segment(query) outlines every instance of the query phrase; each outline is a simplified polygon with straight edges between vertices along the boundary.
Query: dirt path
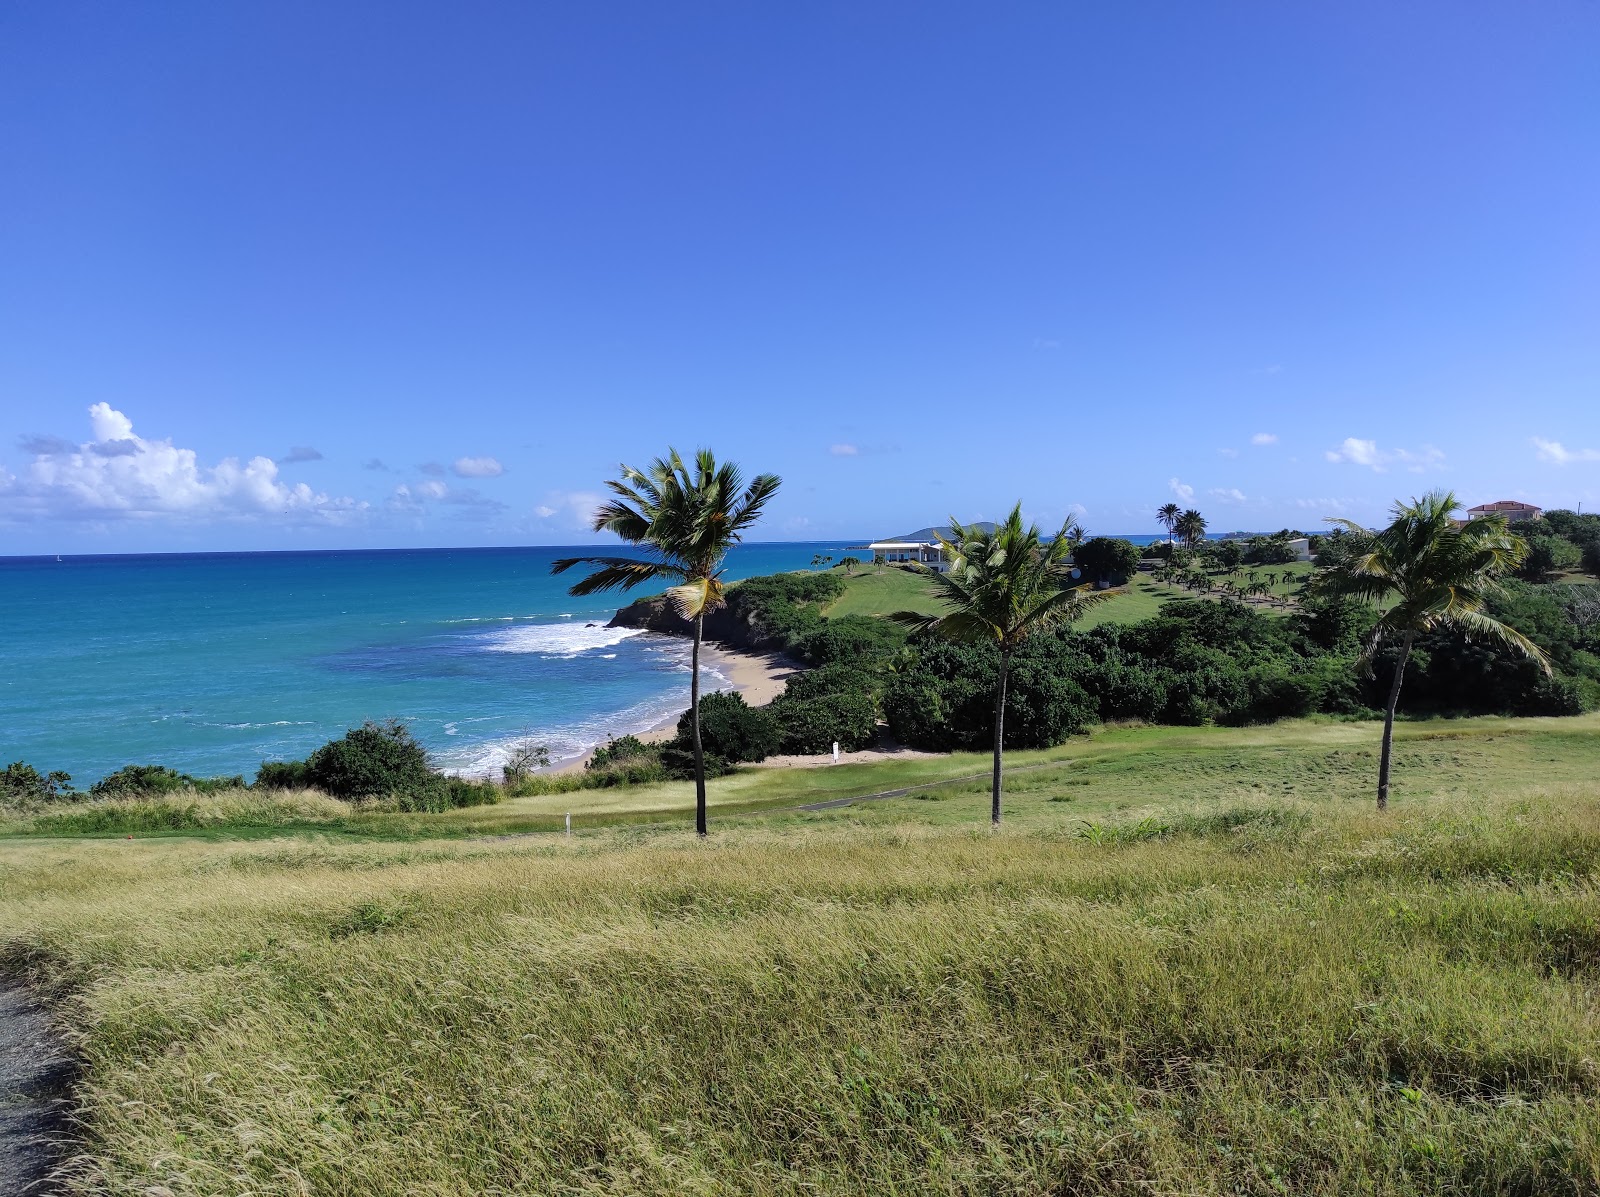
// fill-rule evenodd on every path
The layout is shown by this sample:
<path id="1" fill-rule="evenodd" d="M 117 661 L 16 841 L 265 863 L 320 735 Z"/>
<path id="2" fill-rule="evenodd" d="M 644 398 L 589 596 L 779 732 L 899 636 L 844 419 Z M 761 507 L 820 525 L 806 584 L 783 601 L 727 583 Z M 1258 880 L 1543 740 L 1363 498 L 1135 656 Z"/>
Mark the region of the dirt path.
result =
<path id="1" fill-rule="evenodd" d="M 56 1035 L 45 1012 L 22 987 L 0 982 L 0 1194 L 32 1197 L 54 1191 L 45 1179 L 60 1160 L 59 1146 L 67 1129 L 67 1101 L 72 1075 L 72 1060 Z"/>

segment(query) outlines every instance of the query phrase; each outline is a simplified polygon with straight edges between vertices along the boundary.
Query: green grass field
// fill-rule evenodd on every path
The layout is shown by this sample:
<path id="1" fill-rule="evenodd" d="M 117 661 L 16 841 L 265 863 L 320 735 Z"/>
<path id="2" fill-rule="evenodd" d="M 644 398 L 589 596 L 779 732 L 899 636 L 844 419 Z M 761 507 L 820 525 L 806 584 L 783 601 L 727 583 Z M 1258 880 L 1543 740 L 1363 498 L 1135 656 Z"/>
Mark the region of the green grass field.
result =
<path id="1" fill-rule="evenodd" d="M 845 577 L 847 591 L 823 612 L 830 617 L 844 615 L 883 615 L 902 609 L 936 614 L 940 609 L 927 579 L 903 568 L 868 565 Z M 1133 577 L 1118 595 L 1083 616 L 1075 626 L 1089 628 L 1108 622 L 1133 623 L 1156 616 L 1167 602 L 1182 598 L 1211 598 L 1214 602 L 1220 595 L 1201 596 L 1179 586 L 1162 584 L 1146 573 Z M 1250 601 L 1268 614 L 1284 614 L 1293 609 L 1290 601 L 1314 568 L 1308 562 L 1269 567 L 1249 567 L 1279 575 L 1280 580 L 1272 589 L 1273 602 Z M 1234 580 L 1245 581 L 1244 573 Z"/>
<path id="2" fill-rule="evenodd" d="M 823 614 L 830 617 L 850 615 L 886 615 L 899 610 L 910 610 L 926 613 L 938 613 L 943 608 L 935 599 L 927 579 L 910 570 L 895 566 L 875 566 L 868 564 L 856 568 L 851 575 L 836 571 L 846 582 L 847 590 L 839 599 L 825 608 Z"/>
<path id="3" fill-rule="evenodd" d="M 694 841 L 683 786 L 551 796 L 441 816 L 346 817 L 303 795 L 289 827 L 236 830 L 224 818 L 201 834 L 62 836 L 14 822 L 0 838 L 0 937 L 7 969 L 30 974 L 77 1033 L 87 1134 L 74 1191 L 117 1194 L 904 1193 L 1581 1193 L 1600 1187 L 1600 716 L 1561 720 L 1471 720 L 1400 724 L 1393 811 L 1372 813 L 1376 728 L 1318 720 L 1251 729 L 1109 729 L 1046 754 L 1015 754 L 1004 830 L 987 832 L 982 784 L 960 782 L 833 811 L 795 812 L 800 802 L 964 775 L 980 757 L 739 775 L 714 782 L 713 838 Z M 575 836 L 521 834 L 578 801 L 602 803 Z"/>

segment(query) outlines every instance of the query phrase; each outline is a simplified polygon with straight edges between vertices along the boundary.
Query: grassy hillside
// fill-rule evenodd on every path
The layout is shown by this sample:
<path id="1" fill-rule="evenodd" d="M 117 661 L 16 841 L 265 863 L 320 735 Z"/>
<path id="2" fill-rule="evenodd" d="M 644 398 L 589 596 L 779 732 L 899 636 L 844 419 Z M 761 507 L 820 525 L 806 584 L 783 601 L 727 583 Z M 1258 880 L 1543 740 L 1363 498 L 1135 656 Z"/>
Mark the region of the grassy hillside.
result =
<path id="1" fill-rule="evenodd" d="M 865 566 L 845 578 L 847 588 L 845 594 L 824 610 L 829 617 L 853 614 L 882 615 L 901 609 L 932 613 L 939 609 L 927 580 L 902 568 Z M 1084 616 L 1076 626 L 1087 628 L 1108 622 L 1132 623 L 1155 616 L 1164 604 L 1176 598 L 1203 597 L 1176 585 L 1165 585 L 1142 573 L 1131 580 L 1121 594 Z M 1314 568 L 1308 563 L 1266 567 L 1246 567 L 1279 575 L 1279 583 L 1272 588 L 1273 603 L 1259 604 L 1270 613 L 1285 613 L 1292 608 L 1287 603 Z M 1234 580 L 1245 581 L 1244 572 Z"/>
<path id="2" fill-rule="evenodd" d="M 81 1032 L 89 1140 L 77 1185 L 111 1194 L 630 1193 L 1301 1193 L 1584 1192 L 1600 1186 L 1600 936 L 1595 917 L 1600 847 L 1600 721 L 1592 718 L 1404 724 L 1394 812 L 1371 814 L 1372 727 L 1314 722 L 1244 730 L 1126 729 L 1071 744 L 1051 767 L 1013 776 L 1012 825 L 988 834 L 976 788 L 957 786 L 841 811 L 777 815 L 777 803 L 827 794 L 846 769 L 739 776 L 756 810 L 721 814 L 713 839 L 639 826 L 520 838 L 381 840 L 312 832 L 265 839 L 0 839 L 0 936 L 10 968 L 30 968 Z M 963 761 L 902 764 L 851 779 L 867 790 Z"/>
<path id="3" fill-rule="evenodd" d="M 843 575 L 847 589 L 841 597 L 823 610 L 828 617 L 851 615 L 884 615 L 900 610 L 911 610 L 926 613 L 936 613 L 943 608 L 935 600 L 927 579 L 907 569 L 893 566 L 868 566 L 856 567 L 854 574 Z"/>

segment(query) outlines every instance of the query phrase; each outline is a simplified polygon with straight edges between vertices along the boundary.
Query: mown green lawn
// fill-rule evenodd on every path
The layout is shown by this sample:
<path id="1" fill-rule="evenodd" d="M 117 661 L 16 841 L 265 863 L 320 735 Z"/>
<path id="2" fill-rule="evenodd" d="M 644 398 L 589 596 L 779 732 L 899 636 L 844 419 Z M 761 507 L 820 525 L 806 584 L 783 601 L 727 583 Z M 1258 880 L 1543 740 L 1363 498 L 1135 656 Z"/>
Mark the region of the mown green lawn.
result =
<path id="1" fill-rule="evenodd" d="M 886 615 L 899 610 L 910 610 L 922 613 L 939 613 L 943 608 L 935 599 L 928 579 L 912 571 L 894 566 L 873 566 L 869 564 L 856 568 L 852 574 L 844 574 L 842 569 L 836 571 L 845 581 L 847 590 L 838 600 L 824 608 L 823 614 L 829 617 L 849 615 Z"/>
<path id="2" fill-rule="evenodd" d="M 413 819 L 416 837 L 404 843 L 306 827 L 264 839 L 0 837 L 0 963 L 31 978 L 75 1032 L 85 1139 L 72 1167 L 72 1192 L 123 1195 L 620 1194 L 1582 1193 L 1600 1188 L 1600 718 L 1403 723 L 1391 813 L 1372 811 L 1375 727 L 1314 721 L 1248 729 L 1108 729 L 1009 779 L 1008 825 L 990 833 L 981 786 L 966 784 L 814 815 L 789 811 L 795 800 L 961 772 L 969 759 L 740 776 L 715 783 L 714 835 L 702 844 L 689 833 L 681 789 L 628 794 L 654 822 L 504 838 L 425 835 L 497 815 L 536 820 L 525 807 Z"/>

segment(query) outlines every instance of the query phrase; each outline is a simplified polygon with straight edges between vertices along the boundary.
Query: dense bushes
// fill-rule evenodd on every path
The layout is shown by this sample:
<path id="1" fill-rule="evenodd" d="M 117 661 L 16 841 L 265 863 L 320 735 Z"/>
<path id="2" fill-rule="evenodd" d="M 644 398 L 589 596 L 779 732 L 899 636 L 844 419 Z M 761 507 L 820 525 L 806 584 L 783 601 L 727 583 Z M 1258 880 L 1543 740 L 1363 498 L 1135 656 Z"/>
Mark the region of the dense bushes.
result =
<path id="1" fill-rule="evenodd" d="M 869 747 L 875 742 L 877 734 L 877 709 L 870 692 L 835 691 L 810 698 L 794 697 L 786 693 L 771 704 L 769 710 L 781 737 L 779 747 L 785 753 L 810 755 L 830 752 L 835 742 L 844 750 L 853 751 Z"/>
<path id="2" fill-rule="evenodd" d="M 758 762 L 777 751 L 780 738 L 778 726 L 768 710 L 750 707 L 740 693 L 713 692 L 700 699 L 701 740 L 704 754 L 728 763 Z M 692 713 L 686 710 L 679 720 L 675 745 L 686 751 L 693 751 Z"/>
<path id="3" fill-rule="evenodd" d="M 1125 539 L 1094 536 L 1075 549 L 1071 558 L 1087 581 L 1120 584 L 1136 572 L 1142 554 L 1139 548 Z"/>
<path id="4" fill-rule="evenodd" d="M 173 793 L 186 790 L 201 793 L 213 793 L 225 790 L 245 788 L 243 776 L 221 777 L 202 779 L 160 765 L 127 765 L 90 786 L 89 794 L 94 797 L 123 796 L 152 796 Z"/>
<path id="5" fill-rule="evenodd" d="M 768 643 L 793 651 L 810 635 L 821 629 L 824 621 L 819 608 L 844 593 L 845 581 L 839 574 L 828 572 L 808 573 L 781 574 L 745 579 L 727 591 L 727 617 L 734 622 L 748 626 L 753 642 Z"/>
<path id="6" fill-rule="evenodd" d="M 32 810 L 48 804 L 82 799 L 84 795 L 72 788 L 70 774 L 58 771 L 41 774 L 29 764 L 19 760 L 7 766 L 0 774 L 0 809 L 16 811 Z"/>
<path id="7" fill-rule="evenodd" d="M 402 723 L 393 720 L 383 723 L 368 722 L 314 751 L 305 763 L 305 777 L 314 786 L 335 797 L 353 799 L 420 793 L 434 784 L 436 776 L 429 763 L 426 751 Z"/>
<path id="8" fill-rule="evenodd" d="M 820 627 L 809 633 L 794 646 L 798 656 L 815 665 L 845 664 L 857 667 L 875 667 L 884 659 L 896 652 L 906 642 L 906 632 L 901 626 L 883 619 L 860 615 L 849 615 L 823 621 Z"/>

